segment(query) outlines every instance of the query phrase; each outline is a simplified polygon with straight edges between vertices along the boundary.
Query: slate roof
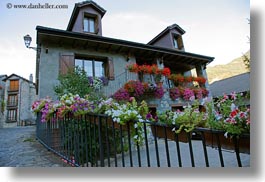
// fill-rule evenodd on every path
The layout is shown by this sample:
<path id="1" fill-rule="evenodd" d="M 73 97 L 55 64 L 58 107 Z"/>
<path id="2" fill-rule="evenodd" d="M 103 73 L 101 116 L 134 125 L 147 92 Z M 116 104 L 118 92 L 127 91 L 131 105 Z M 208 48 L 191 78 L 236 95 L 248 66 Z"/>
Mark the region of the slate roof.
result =
<path id="1" fill-rule="evenodd" d="M 234 91 L 237 93 L 246 91 L 250 91 L 250 73 L 244 73 L 242 74 L 228 78 L 214 82 L 211 84 L 210 85 L 210 90 L 213 97 L 217 97 L 222 95 L 225 94 L 229 94 Z"/>
<path id="2" fill-rule="evenodd" d="M 156 42 L 156 41 L 162 37 L 167 33 L 169 33 L 167 32 L 173 29 L 177 29 L 175 30 L 179 31 L 182 35 L 186 32 L 179 26 L 180 25 L 174 24 L 170 26 L 169 26 L 161 32 L 155 37 L 150 41 L 146 44 L 148 44 L 151 45 Z"/>
<path id="3" fill-rule="evenodd" d="M 34 85 L 34 83 L 27 79 L 18 75 L 13 73 L 13 74 L 10 75 L 4 79 L 3 80 L 4 82 L 8 80 L 9 79 L 14 76 L 15 77 L 17 77 L 29 83 L 33 83 Z"/>
<path id="4" fill-rule="evenodd" d="M 91 0 L 86 0 L 88 1 L 84 1 L 79 3 L 75 3 L 75 5 L 71 16 L 70 19 L 67 29 L 67 30 L 71 30 L 74 24 L 74 22 L 77 16 L 80 9 L 81 8 L 85 6 L 91 5 L 92 6 L 100 13 L 102 17 L 103 17 L 106 12 L 106 10 L 93 1 Z"/>

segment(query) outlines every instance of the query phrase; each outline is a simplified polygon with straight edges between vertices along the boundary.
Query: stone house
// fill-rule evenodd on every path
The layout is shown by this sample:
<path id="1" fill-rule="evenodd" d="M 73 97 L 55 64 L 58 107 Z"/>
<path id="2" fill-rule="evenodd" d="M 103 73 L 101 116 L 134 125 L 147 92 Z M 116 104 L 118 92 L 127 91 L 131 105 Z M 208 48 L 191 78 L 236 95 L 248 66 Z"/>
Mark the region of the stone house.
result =
<path id="1" fill-rule="evenodd" d="M 0 126 L 3 127 L 12 127 L 20 125 L 24 125 L 24 123 L 28 122 L 32 123 L 35 121 L 35 117 L 33 113 L 31 111 L 31 106 L 32 104 L 37 98 L 35 86 L 32 75 L 30 75 L 30 79 L 29 80 L 15 74 L 11 74 L 10 76 L 6 76 L 6 74 L 1 81 L 1 88 L 0 93 L 2 94 L 1 97 L 1 103 L 5 103 L 1 105 L 1 114 L 2 116 L 0 122 Z"/>
<path id="2" fill-rule="evenodd" d="M 43 98 L 47 96 L 57 99 L 53 89 L 58 83 L 57 79 L 60 74 L 64 74 L 71 68 L 78 66 L 84 69 L 89 76 L 97 77 L 104 76 L 110 81 L 102 90 L 106 96 L 110 96 L 129 80 L 138 79 L 137 75 L 129 73 L 126 69 L 127 65 L 132 63 L 143 64 L 156 64 L 161 68 L 166 67 L 170 68 L 173 73 L 178 73 L 186 76 L 191 75 L 193 69 L 197 76 L 202 76 L 207 79 L 206 70 L 206 65 L 213 61 L 213 57 L 206 56 L 185 51 L 183 36 L 185 32 L 179 25 L 175 24 L 169 26 L 149 42 L 145 44 L 106 37 L 102 36 L 102 19 L 107 11 L 93 1 L 84 1 L 75 5 L 66 30 L 55 29 L 49 27 L 37 26 L 37 45 L 36 74 L 36 87 L 39 98 Z M 149 99 L 148 103 L 150 107 L 154 107 L 159 110 L 165 110 L 178 105 L 184 105 L 181 100 L 172 101 L 169 97 L 169 93 L 167 91 L 162 99 Z M 170 85 L 164 83 L 165 90 L 169 89 Z M 204 85 L 208 88 L 208 81 Z"/>

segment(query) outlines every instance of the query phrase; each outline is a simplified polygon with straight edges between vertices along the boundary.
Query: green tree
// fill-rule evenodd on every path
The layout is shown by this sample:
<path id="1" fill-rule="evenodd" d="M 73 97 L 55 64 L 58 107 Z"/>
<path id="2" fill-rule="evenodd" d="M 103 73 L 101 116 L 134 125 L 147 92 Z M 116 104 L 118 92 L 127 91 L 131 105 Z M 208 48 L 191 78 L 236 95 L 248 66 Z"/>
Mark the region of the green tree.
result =
<path id="1" fill-rule="evenodd" d="M 77 94 L 81 97 L 83 97 L 87 96 L 92 100 L 96 100 L 103 96 L 98 93 L 99 92 L 95 92 L 93 88 L 88 86 L 88 78 L 86 72 L 82 69 L 78 67 L 77 67 L 73 70 L 68 71 L 68 73 L 64 75 L 59 75 L 58 79 L 60 83 L 56 86 L 55 85 L 54 90 L 57 96 L 60 97 L 63 95 L 68 93 Z"/>
<path id="2" fill-rule="evenodd" d="M 245 65 L 245 66 L 248 70 L 249 72 L 250 70 L 250 56 L 249 56 L 246 54 L 244 54 L 243 57 L 243 61 Z"/>

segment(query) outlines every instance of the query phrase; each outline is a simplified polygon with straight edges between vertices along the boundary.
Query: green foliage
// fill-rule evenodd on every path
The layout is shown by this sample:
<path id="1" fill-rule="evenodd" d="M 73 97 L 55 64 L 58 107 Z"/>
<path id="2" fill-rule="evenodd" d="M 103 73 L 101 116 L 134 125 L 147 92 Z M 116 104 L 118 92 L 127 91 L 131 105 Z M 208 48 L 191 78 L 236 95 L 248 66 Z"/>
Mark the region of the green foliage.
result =
<path id="1" fill-rule="evenodd" d="M 60 84 L 54 87 L 54 90 L 57 96 L 60 97 L 64 95 L 65 94 L 71 93 L 74 95 L 78 94 L 80 97 L 84 97 L 87 96 L 92 100 L 100 100 L 98 99 L 103 97 L 102 96 L 99 92 L 95 92 L 95 90 L 91 87 L 89 87 L 88 83 L 88 79 L 87 75 L 85 71 L 78 67 L 77 66 L 74 70 L 70 70 L 67 74 L 63 75 L 59 75 L 58 81 L 59 79 Z"/>
<path id="2" fill-rule="evenodd" d="M 208 115 L 206 123 L 206 127 L 209 128 L 219 130 L 224 130 L 224 123 L 221 121 L 217 121 L 215 114 L 214 108 L 214 104 L 213 102 L 209 102 L 206 104 L 207 112 L 208 110 Z"/>
<path id="3" fill-rule="evenodd" d="M 250 57 L 246 54 L 244 54 L 243 57 L 243 61 L 245 65 L 246 69 L 248 69 L 250 72 Z"/>
<path id="4" fill-rule="evenodd" d="M 209 103 L 207 104 L 208 116 L 207 123 L 207 127 L 212 128 L 210 129 L 222 130 L 226 132 L 228 134 L 233 136 L 237 135 L 237 136 L 243 133 L 249 133 L 250 131 L 250 108 L 247 108 L 249 107 L 245 105 L 245 96 L 242 94 L 237 94 L 233 91 L 230 96 L 226 95 L 220 97 L 216 100 L 214 104 L 215 106 L 215 111 L 213 111 L 213 105 Z"/>
<path id="5" fill-rule="evenodd" d="M 3 99 L 1 102 L 1 106 L 0 107 L 1 109 L 1 113 L 4 113 L 5 107 L 5 103 Z"/>
<path id="6" fill-rule="evenodd" d="M 175 131 L 176 133 L 180 133 L 183 130 L 188 133 L 192 131 L 195 127 L 204 126 L 206 121 L 206 113 L 202 112 L 199 111 L 199 104 L 198 100 L 195 100 L 192 105 L 189 105 L 185 107 L 183 111 L 176 112 L 170 111 L 166 111 L 158 114 L 158 121 L 162 123 L 164 123 L 168 125 L 173 125 L 177 127 Z"/>

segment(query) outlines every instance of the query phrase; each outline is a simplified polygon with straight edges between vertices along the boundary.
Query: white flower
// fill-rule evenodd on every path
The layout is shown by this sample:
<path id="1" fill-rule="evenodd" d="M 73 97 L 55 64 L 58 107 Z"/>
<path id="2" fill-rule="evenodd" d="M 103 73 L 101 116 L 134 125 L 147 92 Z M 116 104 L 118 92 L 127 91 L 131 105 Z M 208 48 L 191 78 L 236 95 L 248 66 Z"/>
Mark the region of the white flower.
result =
<path id="1" fill-rule="evenodd" d="M 144 122 L 144 120 L 143 119 L 139 119 L 139 122 Z"/>
<path id="2" fill-rule="evenodd" d="M 65 102 L 66 104 L 70 104 L 73 103 L 69 100 L 66 100 Z"/>
<path id="3" fill-rule="evenodd" d="M 233 111 L 237 109 L 236 105 L 233 103 L 231 105 L 231 111 Z"/>

